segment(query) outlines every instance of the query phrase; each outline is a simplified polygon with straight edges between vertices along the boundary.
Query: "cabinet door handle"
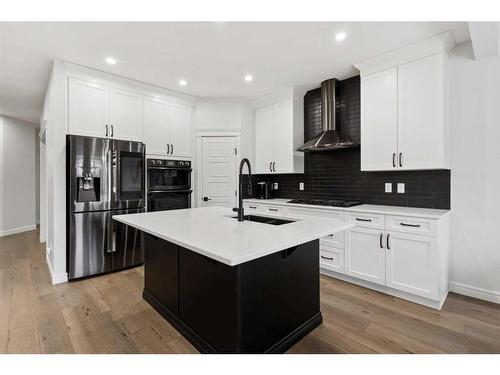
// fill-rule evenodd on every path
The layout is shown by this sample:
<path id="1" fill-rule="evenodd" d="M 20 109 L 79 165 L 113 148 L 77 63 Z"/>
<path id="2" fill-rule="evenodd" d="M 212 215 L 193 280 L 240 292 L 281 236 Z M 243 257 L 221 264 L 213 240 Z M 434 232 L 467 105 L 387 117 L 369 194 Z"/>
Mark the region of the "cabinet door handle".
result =
<path id="1" fill-rule="evenodd" d="M 390 241 L 389 243 L 390 237 L 390 233 L 388 233 L 386 239 L 386 246 L 388 250 L 392 249 L 390 247 Z"/>
<path id="2" fill-rule="evenodd" d="M 105 127 L 106 131 L 105 129 L 105 136 L 108 137 L 108 126 L 106 123 Z"/>
<path id="3" fill-rule="evenodd" d="M 399 166 L 401 167 L 403 166 L 402 161 L 402 152 L 400 152 L 399 155 Z"/>
<path id="4" fill-rule="evenodd" d="M 272 162 L 270 162 L 269 167 L 271 173 L 272 171 Z"/>
<path id="5" fill-rule="evenodd" d="M 268 210 L 271 211 L 276 212 L 279 210 L 274 208 L 269 208 Z"/>
<path id="6" fill-rule="evenodd" d="M 174 146 L 175 145 L 171 144 L 171 154 L 174 154 Z"/>
<path id="7" fill-rule="evenodd" d="M 111 125 L 111 137 L 115 136 L 114 135 L 114 132 L 113 125 Z"/>
<path id="8" fill-rule="evenodd" d="M 396 159 L 396 153 L 393 153 L 393 155 L 392 160 L 394 169 L 396 166 L 396 162 L 395 157 Z"/>
<path id="9" fill-rule="evenodd" d="M 275 172 L 275 164 L 277 163 L 273 162 L 273 172 Z"/>
<path id="10" fill-rule="evenodd" d="M 420 224 L 408 224 L 401 222 L 400 225 L 402 226 L 411 227 L 420 228 Z"/>
<path id="11" fill-rule="evenodd" d="M 321 255 L 321 258 L 326 260 L 333 261 L 333 258 L 327 257 Z"/>
<path id="12" fill-rule="evenodd" d="M 249 206 L 250 209 L 255 209 L 258 207 L 254 206 Z"/>
<path id="13" fill-rule="evenodd" d="M 356 221 L 367 222 L 371 222 L 372 220 L 370 219 L 356 218 Z"/>
<path id="14" fill-rule="evenodd" d="M 381 248 L 383 249 L 383 233 L 380 233 L 379 241 L 380 247 Z"/>
<path id="15" fill-rule="evenodd" d="M 167 144 L 167 155 L 170 154 L 170 144 Z"/>

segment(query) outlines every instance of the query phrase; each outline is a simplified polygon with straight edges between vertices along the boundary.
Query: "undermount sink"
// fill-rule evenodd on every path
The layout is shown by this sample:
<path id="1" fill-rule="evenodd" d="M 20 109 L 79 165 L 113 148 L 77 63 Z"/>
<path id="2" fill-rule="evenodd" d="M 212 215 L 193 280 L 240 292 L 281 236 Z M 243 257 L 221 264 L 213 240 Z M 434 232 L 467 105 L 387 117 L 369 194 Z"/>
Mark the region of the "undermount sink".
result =
<path id="1" fill-rule="evenodd" d="M 295 221 L 293 220 L 289 220 L 277 218 L 253 215 L 244 215 L 244 221 L 251 221 L 256 222 L 273 225 L 281 225 L 291 223 Z M 239 217 L 235 216 L 232 216 L 232 218 L 236 219 Z"/>

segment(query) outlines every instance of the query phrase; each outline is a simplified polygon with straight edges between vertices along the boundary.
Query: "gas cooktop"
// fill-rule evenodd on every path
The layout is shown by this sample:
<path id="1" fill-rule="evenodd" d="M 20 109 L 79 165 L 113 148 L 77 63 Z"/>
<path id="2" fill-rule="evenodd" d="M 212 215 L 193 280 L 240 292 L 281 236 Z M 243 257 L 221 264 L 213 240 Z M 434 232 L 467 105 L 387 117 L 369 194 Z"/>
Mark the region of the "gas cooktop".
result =
<path id="1" fill-rule="evenodd" d="M 342 199 L 294 199 L 287 202 L 287 203 L 296 204 L 318 205 L 323 206 L 349 207 L 359 205 L 363 203 L 357 201 Z"/>

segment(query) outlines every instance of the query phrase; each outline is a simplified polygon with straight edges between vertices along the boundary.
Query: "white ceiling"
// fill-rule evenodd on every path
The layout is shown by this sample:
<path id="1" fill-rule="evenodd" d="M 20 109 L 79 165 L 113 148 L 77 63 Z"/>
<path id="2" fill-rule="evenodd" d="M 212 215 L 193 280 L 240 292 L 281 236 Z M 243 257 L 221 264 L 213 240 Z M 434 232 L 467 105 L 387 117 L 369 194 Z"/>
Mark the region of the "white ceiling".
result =
<path id="1" fill-rule="evenodd" d="M 294 85 L 310 88 L 316 87 L 323 79 L 335 77 L 341 79 L 357 74 L 352 65 L 379 54 L 451 29 L 457 43 L 470 40 L 467 24 L 463 22 L 313 22 L 233 23 L 222 22 L 116 23 L 10 23 L 0 22 L 0 112 L 36 122 L 41 107 L 52 59 L 68 61 L 200 97 L 229 97 L 252 98 Z M 335 32 L 344 30 L 348 37 L 341 43 L 334 41 Z M 103 62 L 106 56 L 114 56 L 119 62 L 114 67 Z M 248 85 L 242 77 L 248 73 L 254 75 L 254 81 Z M 188 86 L 180 87 L 177 82 L 182 78 L 188 82 Z"/>

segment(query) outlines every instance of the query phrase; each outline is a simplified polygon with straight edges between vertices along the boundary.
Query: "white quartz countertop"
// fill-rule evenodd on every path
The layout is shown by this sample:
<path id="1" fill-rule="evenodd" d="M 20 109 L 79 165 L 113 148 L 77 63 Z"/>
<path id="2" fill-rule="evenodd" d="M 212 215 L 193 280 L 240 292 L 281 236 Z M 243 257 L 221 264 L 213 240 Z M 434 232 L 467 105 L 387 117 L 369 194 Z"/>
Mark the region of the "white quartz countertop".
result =
<path id="1" fill-rule="evenodd" d="M 433 219 L 437 219 L 449 213 L 449 210 L 422 208 L 396 206 L 376 205 L 364 204 L 347 208 L 341 207 L 321 206 L 315 205 L 297 204 L 287 203 L 290 199 L 275 198 L 277 199 L 269 199 L 265 200 L 261 199 L 245 199 L 244 202 L 264 204 L 269 204 L 282 205 L 290 207 L 297 207 L 332 210 L 351 212 L 355 212 L 374 213 L 386 215 L 390 215 L 414 217 Z"/>
<path id="2" fill-rule="evenodd" d="M 237 265 L 252 260 L 332 234 L 352 228 L 354 224 L 323 218 L 297 219 L 292 223 L 280 225 L 273 225 L 248 221 L 239 222 L 232 217 L 237 215 L 231 209 L 222 207 L 204 207 L 197 208 L 122 215 L 114 215 L 113 219 L 203 255 L 231 266 Z M 284 219 L 292 220 L 293 216 L 288 216 Z M 258 216 L 270 216 L 259 213 Z"/>

